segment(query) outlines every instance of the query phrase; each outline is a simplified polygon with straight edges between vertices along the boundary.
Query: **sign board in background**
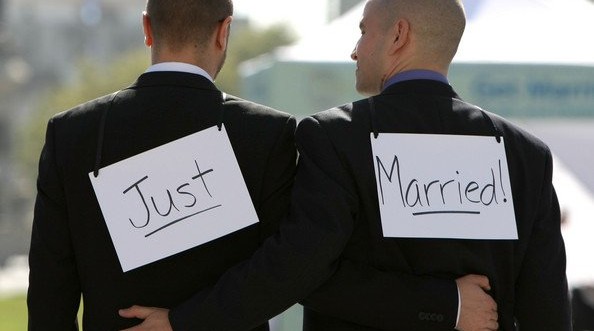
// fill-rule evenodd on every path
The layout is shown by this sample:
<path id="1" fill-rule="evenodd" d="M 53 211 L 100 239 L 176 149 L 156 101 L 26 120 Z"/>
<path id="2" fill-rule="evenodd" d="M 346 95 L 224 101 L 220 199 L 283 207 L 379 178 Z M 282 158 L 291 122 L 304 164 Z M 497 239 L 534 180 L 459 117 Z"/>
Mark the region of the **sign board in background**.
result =
<path id="1" fill-rule="evenodd" d="M 478 136 L 407 134 L 382 133 L 376 138 L 371 134 L 373 157 L 383 233 L 385 237 L 479 239 L 517 239 L 517 232 L 509 174 L 503 138 L 499 144 L 494 137 Z"/>
<path id="2" fill-rule="evenodd" d="M 448 79 L 463 99 L 491 112 L 507 117 L 535 118 L 552 117 L 581 117 L 594 116 L 594 67 L 589 66 L 522 64 L 453 63 Z"/>
<path id="3" fill-rule="evenodd" d="M 466 101 L 476 104 L 489 111 L 506 117 L 523 118 L 594 117 L 594 66 L 546 64 L 496 63 L 474 63 L 456 62 L 451 65 L 448 78 L 457 93 Z M 299 117 L 304 117 L 331 107 L 363 98 L 355 89 L 355 62 L 302 62 L 280 61 L 262 59 L 259 63 L 250 63 L 249 69 L 242 72 L 242 88 L 246 98 L 287 111 Z M 291 81 L 285 78 L 292 77 Z"/>
<path id="4" fill-rule="evenodd" d="M 89 175 L 123 270 L 128 271 L 221 237 L 255 223 L 258 219 L 225 129 L 220 132 L 216 126 L 145 152 L 101 169 L 97 178 L 91 172 Z"/>

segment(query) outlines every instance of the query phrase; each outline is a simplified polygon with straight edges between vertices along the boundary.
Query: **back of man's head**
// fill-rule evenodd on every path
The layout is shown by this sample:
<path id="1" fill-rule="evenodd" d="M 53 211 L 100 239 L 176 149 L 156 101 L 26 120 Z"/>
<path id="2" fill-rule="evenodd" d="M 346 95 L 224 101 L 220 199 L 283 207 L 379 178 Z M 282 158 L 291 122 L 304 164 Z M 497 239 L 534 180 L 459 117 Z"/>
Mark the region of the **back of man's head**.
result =
<path id="1" fill-rule="evenodd" d="M 452 60 L 456 52 L 464 31 L 466 22 L 463 5 L 461 0 L 380 0 L 386 8 L 384 21 L 388 26 L 400 19 L 406 19 L 410 24 L 410 28 L 415 37 L 418 47 L 417 51 L 426 53 L 427 56 L 437 56 L 448 62 Z"/>
<path id="2" fill-rule="evenodd" d="M 146 11 L 151 21 L 154 39 L 156 44 L 163 44 L 173 52 L 189 45 L 196 47 L 203 47 L 209 40 L 218 23 L 230 16 L 233 16 L 233 5 L 232 0 L 148 0 Z"/>

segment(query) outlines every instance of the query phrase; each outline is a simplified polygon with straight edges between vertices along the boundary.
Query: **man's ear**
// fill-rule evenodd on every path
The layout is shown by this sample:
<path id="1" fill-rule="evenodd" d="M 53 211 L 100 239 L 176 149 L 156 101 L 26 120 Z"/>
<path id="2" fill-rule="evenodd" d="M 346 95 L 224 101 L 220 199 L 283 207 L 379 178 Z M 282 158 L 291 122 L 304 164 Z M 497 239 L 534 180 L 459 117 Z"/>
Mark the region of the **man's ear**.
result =
<path id="1" fill-rule="evenodd" d="M 234 17 L 230 16 L 220 22 L 216 31 L 216 35 L 215 38 L 216 45 L 220 50 L 225 51 L 227 47 L 230 31 L 231 23 Z"/>
<path id="2" fill-rule="evenodd" d="M 389 51 L 390 49 L 390 54 L 394 54 L 403 48 L 409 41 L 410 35 L 409 36 L 410 30 L 410 24 L 408 20 L 403 19 L 399 19 L 392 27 L 390 31 L 390 35 L 391 37 Z"/>
<path id="3" fill-rule="evenodd" d="M 144 42 L 147 47 L 151 47 L 153 44 L 153 34 L 151 20 L 146 11 L 145 10 L 142 17 L 144 34 L 145 38 Z"/>

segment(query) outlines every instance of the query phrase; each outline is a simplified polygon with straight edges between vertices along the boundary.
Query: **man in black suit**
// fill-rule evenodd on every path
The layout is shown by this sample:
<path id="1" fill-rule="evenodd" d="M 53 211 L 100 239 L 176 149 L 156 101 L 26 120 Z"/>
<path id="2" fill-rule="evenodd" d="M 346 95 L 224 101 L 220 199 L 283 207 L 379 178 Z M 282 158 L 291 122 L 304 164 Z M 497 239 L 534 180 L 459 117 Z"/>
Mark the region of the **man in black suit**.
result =
<path id="1" fill-rule="evenodd" d="M 250 256 L 266 238 L 276 231 L 280 219 L 287 213 L 296 164 L 296 150 L 294 144 L 295 117 L 233 96 L 226 96 L 212 84 L 224 62 L 233 10 L 232 0 L 149 0 L 144 18 L 145 42 L 151 48 L 152 66 L 131 86 L 111 95 L 88 102 L 53 117 L 48 124 L 45 144 L 40 159 L 37 196 L 30 249 L 30 281 L 28 294 L 29 330 L 73 330 L 82 294 L 84 303 L 83 326 L 85 330 L 120 330 L 140 322 L 119 317 L 118 310 L 136 303 L 168 307 L 175 306 L 207 286 L 212 285 L 225 270 Z M 92 171 L 100 180 L 107 166 L 176 140 L 217 125 L 226 130 L 245 183 L 235 183 L 246 187 L 257 214 L 259 222 L 199 246 L 126 272 L 122 270 L 89 176 Z M 156 205 L 163 211 L 169 193 L 170 213 L 196 202 L 198 195 L 190 192 L 189 183 L 156 198 Z M 265 320 L 252 330 L 269 330 Z M 136 185 L 139 191 L 148 187 L 146 183 Z M 203 168 L 202 178 L 212 176 Z M 230 222 L 226 218 L 216 220 L 221 223 Z M 192 182 L 202 185 L 200 177 Z M 232 196 L 237 192 L 219 192 Z"/>
<path id="2" fill-rule="evenodd" d="M 369 0 L 360 23 L 362 35 L 351 57 L 357 62 L 357 90 L 372 97 L 328 110 L 304 119 L 298 126 L 296 140 L 300 157 L 288 221 L 281 224 L 279 233 L 265 243 L 251 259 L 225 273 L 214 287 L 197 294 L 190 300 L 167 312 L 174 330 L 245 330 L 285 308 L 297 299 L 304 304 L 304 330 L 489 330 L 570 331 L 571 325 L 565 266 L 565 252 L 560 230 L 559 208 L 552 182 L 552 158 L 548 147 L 538 139 L 507 121 L 461 100 L 447 81 L 447 73 L 465 28 L 464 11 L 460 0 Z M 405 207 L 441 206 L 461 208 L 470 206 L 471 210 L 446 209 L 436 213 L 422 208 L 420 224 L 427 219 L 439 221 L 440 231 L 416 225 L 417 235 L 393 235 L 384 224 L 401 220 L 391 214 L 382 215 L 381 184 L 405 180 L 397 158 L 379 167 L 372 144 L 393 133 L 414 134 L 415 142 L 429 137 L 434 144 L 447 139 L 447 147 L 460 150 L 455 157 L 432 158 L 428 173 L 450 164 L 460 157 L 472 165 L 493 153 L 470 152 L 470 142 L 484 141 L 501 154 L 500 166 L 491 168 L 487 181 L 462 182 L 463 174 L 451 168 L 453 177 L 420 184 L 420 180 L 408 178 L 400 192 Z M 131 330 L 148 330 L 162 322 L 151 308 L 135 307 L 121 313 L 146 319 L 144 325 Z M 511 214 L 505 217 L 483 217 L 478 215 L 499 207 Z M 486 228 L 500 223 L 507 224 L 497 236 Z M 417 147 L 416 154 L 439 153 L 431 145 L 425 150 Z M 405 168 L 409 171 L 422 164 L 411 163 Z M 444 224 L 456 224 L 463 220 L 469 228 Z M 464 140 L 460 146 L 450 142 L 453 138 Z M 384 174 L 384 178 L 376 181 L 376 171 Z M 488 291 L 497 304 L 492 303 L 483 289 Z M 486 224 L 485 230 L 472 223 Z M 398 185 L 391 187 L 398 195 Z M 385 148 L 400 147 L 393 143 Z"/>

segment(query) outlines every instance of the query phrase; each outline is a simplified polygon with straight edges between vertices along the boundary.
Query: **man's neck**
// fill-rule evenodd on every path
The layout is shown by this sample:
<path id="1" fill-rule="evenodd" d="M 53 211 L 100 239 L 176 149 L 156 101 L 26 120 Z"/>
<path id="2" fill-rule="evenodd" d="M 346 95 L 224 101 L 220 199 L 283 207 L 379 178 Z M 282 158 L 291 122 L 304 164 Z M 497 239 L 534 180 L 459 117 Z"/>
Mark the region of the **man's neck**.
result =
<path id="1" fill-rule="evenodd" d="M 215 74 L 215 70 L 213 70 L 213 66 L 207 61 L 203 61 L 200 59 L 206 59 L 213 58 L 204 53 L 201 57 L 195 49 L 190 49 L 187 47 L 174 52 L 161 48 L 153 47 L 151 50 L 151 54 L 152 64 L 155 65 L 162 63 L 182 63 L 198 67 L 207 72 L 209 76 L 214 78 Z"/>
<path id="2" fill-rule="evenodd" d="M 165 71 L 174 72 L 182 72 L 195 74 L 200 75 L 208 79 L 212 82 L 214 82 L 213 77 L 201 67 L 186 63 L 178 62 L 163 62 L 151 65 L 145 72 L 161 72 Z"/>
<path id="3" fill-rule="evenodd" d="M 431 80 L 449 84 L 447 77 L 441 73 L 436 71 L 424 69 L 414 69 L 416 70 L 411 70 L 400 72 L 396 74 L 389 78 L 385 81 L 382 89 L 384 90 L 388 87 L 394 84 L 405 81 L 421 79 L 426 80 Z"/>

